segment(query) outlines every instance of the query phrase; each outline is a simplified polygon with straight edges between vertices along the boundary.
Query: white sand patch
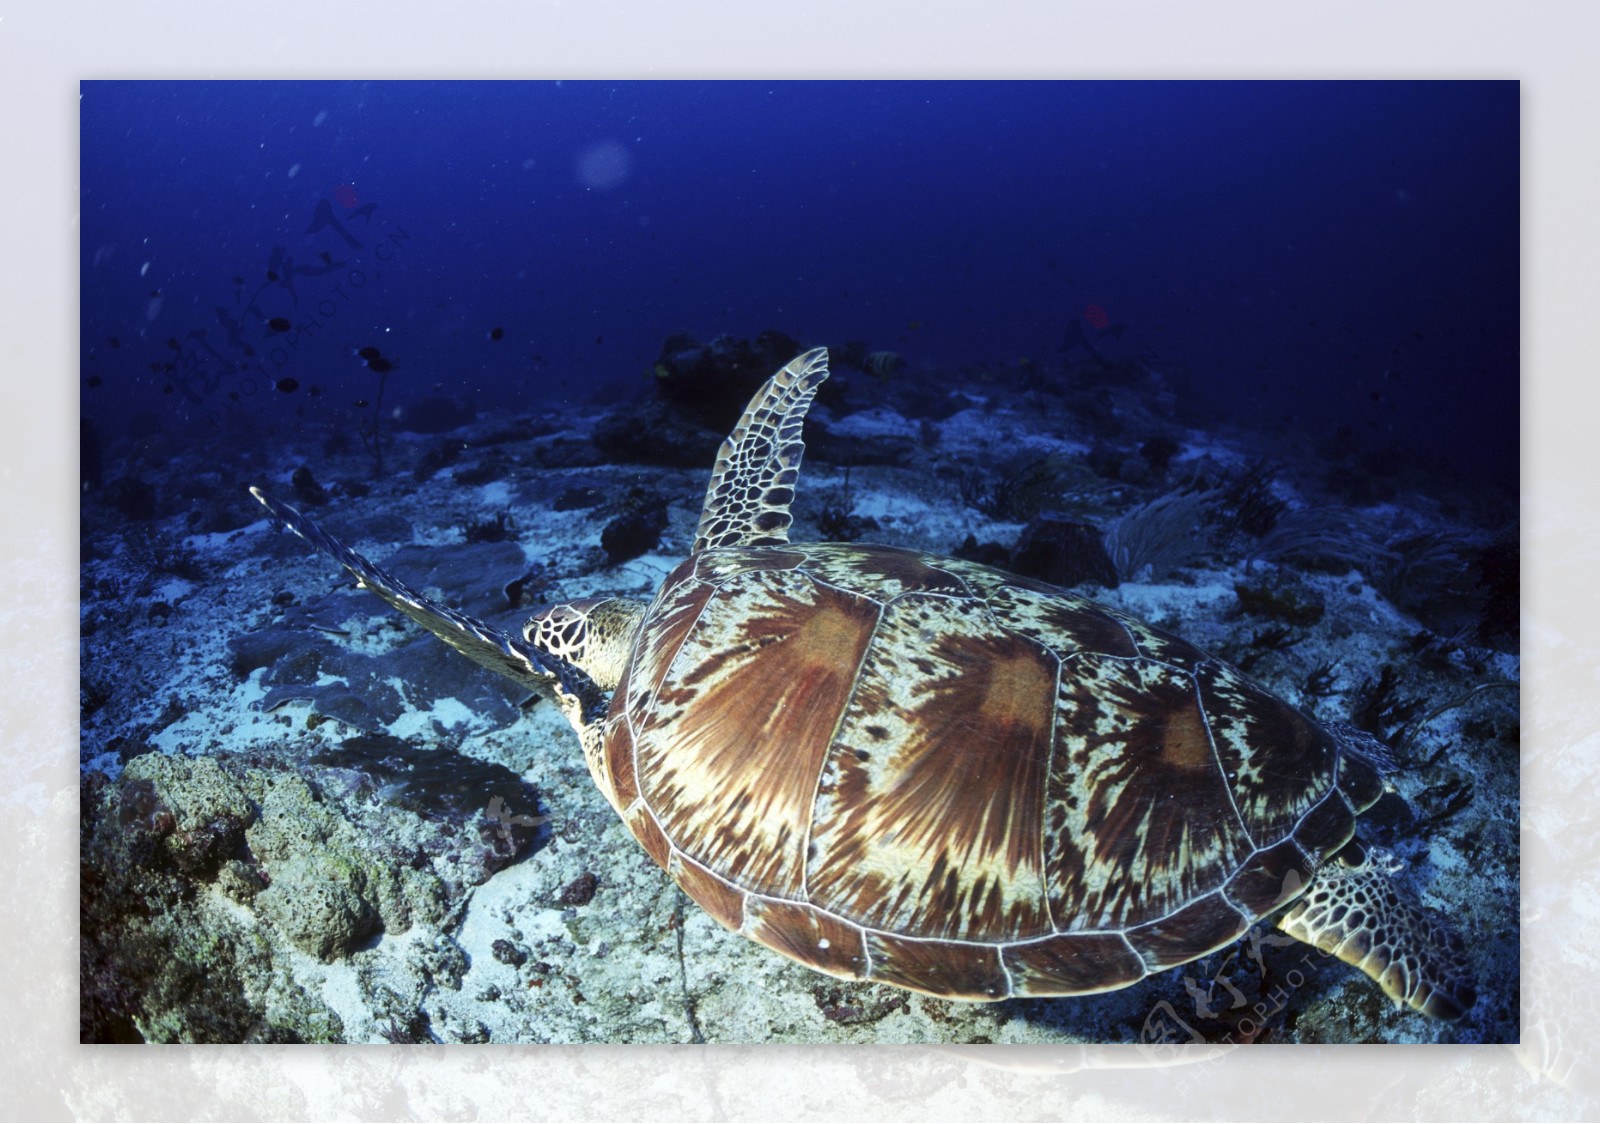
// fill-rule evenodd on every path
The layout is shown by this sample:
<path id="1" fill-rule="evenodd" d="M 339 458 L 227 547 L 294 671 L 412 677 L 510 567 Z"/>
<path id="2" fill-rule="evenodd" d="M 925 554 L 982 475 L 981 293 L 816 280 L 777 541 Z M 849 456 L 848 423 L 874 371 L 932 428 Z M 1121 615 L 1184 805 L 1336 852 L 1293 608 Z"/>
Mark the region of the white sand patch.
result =
<path id="1" fill-rule="evenodd" d="M 394 677 L 386 680 L 399 693 L 408 710 L 384 728 L 397 738 L 405 740 L 415 736 L 421 738 L 436 736 L 440 729 L 470 733 L 482 733 L 492 725 L 475 711 L 467 707 L 454 697 L 442 697 L 427 709 L 419 709 L 406 690 L 405 683 Z"/>
<path id="2" fill-rule="evenodd" d="M 884 407 L 875 407 L 870 409 L 854 412 L 839 420 L 828 423 L 830 432 L 839 435 L 866 438 L 890 436 L 916 438 L 919 433 L 919 427 L 895 411 Z"/>

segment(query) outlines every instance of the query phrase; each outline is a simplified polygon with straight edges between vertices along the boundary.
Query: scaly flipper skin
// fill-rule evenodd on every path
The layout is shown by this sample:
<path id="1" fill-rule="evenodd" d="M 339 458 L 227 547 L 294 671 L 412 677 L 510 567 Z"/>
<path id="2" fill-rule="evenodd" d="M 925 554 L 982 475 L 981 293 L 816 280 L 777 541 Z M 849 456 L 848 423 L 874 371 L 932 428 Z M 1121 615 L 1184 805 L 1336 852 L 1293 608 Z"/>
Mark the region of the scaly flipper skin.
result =
<path id="1" fill-rule="evenodd" d="M 1319 871 L 1308 893 L 1279 918 L 1277 925 L 1288 934 L 1331 954 L 1371 976 L 1392 999 L 1431 1016 L 1454 1022 L 1475 1004 L 1476 994 L 1462 942 L 1441 919 L 1421 905 L 1393 877 L 1370 860 L 1358 867 L 1331 860 Z"/>
<path id="2" fill-rule="evenodd" d="M 297 509 L 274 499 L 254 486 L 249 491 L 276 519 L 301 538 L 339 563 L 365 588 L 475 662 L 533 689 L 554 689 L 562 709 L 582 737 L 604 715 L 608 697 L 581 670 L 468 615 L 432 601 L 331 536 Z"/>
<path id="3" fill-rule="evenodd" d="M 829 375 L 827 349 L 818 347 L 795 358 L 770 379 L 755 396 L 731 435 L 723 442 L 712 473 L 692 553 L 727 546 L 774 546 L 788 543 L 788 529 L 793 521 L 789 511 L 804 449 L 801 437 L 802 423 L 818 387 Z"/>

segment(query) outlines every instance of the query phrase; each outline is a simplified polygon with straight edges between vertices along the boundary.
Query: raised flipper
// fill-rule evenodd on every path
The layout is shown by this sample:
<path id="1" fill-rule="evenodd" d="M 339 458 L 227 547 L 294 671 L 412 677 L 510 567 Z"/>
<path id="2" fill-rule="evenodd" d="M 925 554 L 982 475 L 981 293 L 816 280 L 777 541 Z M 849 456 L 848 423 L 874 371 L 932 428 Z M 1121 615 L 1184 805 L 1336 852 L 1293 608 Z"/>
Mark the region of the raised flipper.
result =
<path id="1" fill-rule="evenodd" d="M 321 529 L 315 522 L 291 506 L 275 500 L 253 486 L 250 493 L 278 520 L 302 539 L 329 556 L 355 576 L 360 585 L 476 663 L 534 689 L 554 690 L 562 709 L 581 736 L 603 716 L 609 699 L 582 670 L 486 623 L 427 598 Z"/>
<path id="2" fill-rule="evenodd" d="M 797 356 L 769 380 L 753 399 L 730 436 L 723 442 L 712 473 L 692 553 L 724 546 L 765 546 L 786 544 L 792 517 L 789 511 L 804 449 L 801 437 L 802 423 L 819 385 L 828 377 L 827 349 L 817 348 Z"/>
<path id="3" fill-rule="evenodd" d="M 1308 892 L 1276 921 L 1279 929 L 1332 955 L 1372 977 L 1392 999 L 1434 1017 L 1454 1022 L 1475 1004 L 1476 992 L 1462 942 L 1437 915 L 1428 910 L 1372 858 L 1354 867 L 1335 860 L 1323 865 Z"/>

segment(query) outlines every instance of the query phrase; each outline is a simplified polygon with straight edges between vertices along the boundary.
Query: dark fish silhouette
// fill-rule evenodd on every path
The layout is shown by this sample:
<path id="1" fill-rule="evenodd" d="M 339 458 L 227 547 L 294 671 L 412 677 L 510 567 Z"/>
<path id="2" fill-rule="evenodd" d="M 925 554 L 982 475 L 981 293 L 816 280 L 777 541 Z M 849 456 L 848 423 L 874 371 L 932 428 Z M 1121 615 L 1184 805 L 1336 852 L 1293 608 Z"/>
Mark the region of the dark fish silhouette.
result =
<path id="1" fill-rule="evenodd" d="M 292 393 L 299 388 L 299 384 L 297 380 L 291 377 L 286 377 L 279 380 L 276 384 L 276 389 L 284 393 Z"/>
<path id="2" fill-rule="evenodd" d="M 1103 367 L 1110 368 L 1111 365 L 1088 338 L 1084 331 L 1082 322 L 1074 317 L 1068 324 L 1061 346 L 1062 353 L 1070 354 L 1074 348 L 1080 347 L 1087 351 L 1092 358 Z"/>
<path id="3" fill-rule="evenodd" d="M 498 326 L 491 329 L 489 333 L 489 339 L 493 341 L 501 340 L 504 336 L 504 329 Z"/>
<path id="4" fill-rule="evenodd" d="M 894 372 L 906 366 L 906 361 L 901 354 L 891 351 L 883 350 L 873 352 L 865 356 L 861 364 L 862 370 L 881 380 L 887 380 Z"/>
<path id="5" fill-rule="evenodd" d="M 273 317 L 268 322 L 269 327 L 273 330 L 279 332 L 287 332 L 291 327 L 291 323 L 287 318 L 281 317 Z"/>

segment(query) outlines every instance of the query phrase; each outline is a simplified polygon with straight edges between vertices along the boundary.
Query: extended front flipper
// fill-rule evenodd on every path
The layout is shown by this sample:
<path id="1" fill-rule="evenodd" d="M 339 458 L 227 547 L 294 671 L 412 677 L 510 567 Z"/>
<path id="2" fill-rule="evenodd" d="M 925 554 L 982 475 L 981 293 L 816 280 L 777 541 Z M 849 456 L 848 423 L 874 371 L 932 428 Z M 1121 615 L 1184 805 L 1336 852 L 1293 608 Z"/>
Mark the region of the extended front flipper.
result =
<path id="1" fill-rule="evenodd" d="M 802 424 L 818 387 L 829 375 L 826 348 L 816 348 L 794 358 L 772 377 L 754 397 L 731 435 L 723 442 L 712 473 L 692 552 L 727 546 L 766 546 L 788 544 L 788 529 L 793 520 L 789 510 L 804 450 L 801 434 Z"/>
<path id="2" fill-rule="evenodd" d="M 250 493 L 268 509 L 272 516 L 308 543 L 334 559 L 356 577 L 360 585 L 470 659 L 533 690 L 555 690 L 563 711 L 581 734 L 604 714 L 608 698 L 585 673 L 482 621 L 427 598 L 330 535 L 297 509 L 275 500 L 254 486 Z"/>

